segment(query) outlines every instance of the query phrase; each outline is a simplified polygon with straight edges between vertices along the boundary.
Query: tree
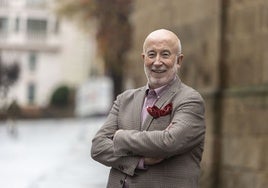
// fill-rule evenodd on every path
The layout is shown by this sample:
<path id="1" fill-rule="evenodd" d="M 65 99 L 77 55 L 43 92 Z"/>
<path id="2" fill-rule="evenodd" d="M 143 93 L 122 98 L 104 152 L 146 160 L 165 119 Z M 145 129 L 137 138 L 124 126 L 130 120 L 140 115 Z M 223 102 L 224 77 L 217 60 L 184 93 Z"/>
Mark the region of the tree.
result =
<path id="1" fill-rule="evenodd" d="M 67 16 L 78 17 L 84 24 L 91 20 L 95 19 L 97 22 L 97 32 L 96 37 L 99 51 L 103 58 L 105 63 L 105 73 L 112 78 L 114 86 L 114 96 L 116 96 L 122 91 L 123 87 L 123 77 L 124 65 L 126 61 L 125 57 L 127 52 L 131 46 L 131 42 L 132 30 L 131 25 L 129 21 L 129 16 L 132 10 L 132 0 L 59 0 L 58 8 L 57 9 L 60 15 Z"/>
<path id="2" fill-rule="evenodd" d="M 15 62 L 12 64 L 8 65 L 3 63 L 1 56 L 1 53 L 0 55 L 0 113 L 4 112 L 5 113 L 6 113 L 7 107 L 7 101 L 6 99 L 8 94 L 9 88 L 12 85 L 16 82 L 19 76 L 20 70 L 20 68 L 17 62 Z M 7 113 L 9 112 L 8 110 Z"/>
<path id="3" fill-rule="evenodd" d="M 19 77 L 20 69 L 20 68 L 17 62 L 12 63 L 14 64 L 7 65 L 2 62 L 2 59 L 0 55 L 0 92 L 1 98 L 5 98 L 7 95 L 9 87 L 15 83 Z"/>

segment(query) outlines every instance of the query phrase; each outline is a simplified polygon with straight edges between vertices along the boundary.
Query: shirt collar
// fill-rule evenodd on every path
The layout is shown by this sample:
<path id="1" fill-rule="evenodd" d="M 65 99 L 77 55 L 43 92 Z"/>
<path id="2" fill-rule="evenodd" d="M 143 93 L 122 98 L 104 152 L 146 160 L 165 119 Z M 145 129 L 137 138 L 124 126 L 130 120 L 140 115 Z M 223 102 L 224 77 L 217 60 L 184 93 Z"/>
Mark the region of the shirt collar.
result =
<path id="1" fill-rule="evenodd" d="M 156 94 L 156 95 L 158 98 L 162 96 L 162 95 L 166 89 L 167 88 L 171 85 L 172 85 L 172 84 L 176 79 L 177 81 L 177 76 L 175 76 L 174 79 L 167 84 L 158 88 L 152 90 L 154 90 Z M 149 85 L 147 82 L 146 89 L 146 96 L 147 96 L 150 89 L 149 86 Z"/>

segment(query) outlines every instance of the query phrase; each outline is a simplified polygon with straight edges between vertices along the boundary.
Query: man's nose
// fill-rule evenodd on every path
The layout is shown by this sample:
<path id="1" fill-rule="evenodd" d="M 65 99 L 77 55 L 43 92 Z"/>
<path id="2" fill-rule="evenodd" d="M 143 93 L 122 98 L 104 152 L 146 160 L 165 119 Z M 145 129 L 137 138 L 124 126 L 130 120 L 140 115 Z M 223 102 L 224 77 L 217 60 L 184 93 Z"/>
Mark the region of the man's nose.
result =
<path id="1" fill-rule="evenodd" d="M 162 60 L 160 55 L 157 55 L 154 62 L 154 65 L 158 66 L 162 65 Z"/>

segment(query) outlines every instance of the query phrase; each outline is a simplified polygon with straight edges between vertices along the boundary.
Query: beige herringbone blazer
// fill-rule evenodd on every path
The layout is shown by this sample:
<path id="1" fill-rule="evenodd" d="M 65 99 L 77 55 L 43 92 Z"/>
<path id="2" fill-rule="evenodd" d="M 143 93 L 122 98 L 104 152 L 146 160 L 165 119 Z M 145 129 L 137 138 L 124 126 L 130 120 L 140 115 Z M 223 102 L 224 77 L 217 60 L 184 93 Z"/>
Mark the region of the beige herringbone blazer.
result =
<path id="1" fill-rule="evenodd" d="M 171 114 L 155 119 L 149 115 L 145 121 L 143 127 L 141 124 L 141 113 L 145 95 L 145 87 L 132 90 L 128 90 L 118 96 L 103 126 L 97 133 L 92 142 L 91 154 L 93 159 L 111 168 L 107 188 L 122 188 L 125 180 L 128 184 L 130 188 L 197 188 L 199 179 L 200 169 L 200 165 L 204 144 L 205 131 L 204 110 L 204 101 L 198 92 L 182 83 L 178 77 L 159 100 L 154 104 L 158 107 L 161 108 L 169 103 L 173 103 L 173 109 Z M 136 168 L 140 158 L 143 157 L 157 157 L 166 158 L 162 162 L 156 165 L 150 166 L 145 170 L 140 170 Z M 120 132 L 113 138 L 114 133 L 119 129 L 125 130 Z M 167 131 L 166 127 L 172 123 L 172 125 Z"/>

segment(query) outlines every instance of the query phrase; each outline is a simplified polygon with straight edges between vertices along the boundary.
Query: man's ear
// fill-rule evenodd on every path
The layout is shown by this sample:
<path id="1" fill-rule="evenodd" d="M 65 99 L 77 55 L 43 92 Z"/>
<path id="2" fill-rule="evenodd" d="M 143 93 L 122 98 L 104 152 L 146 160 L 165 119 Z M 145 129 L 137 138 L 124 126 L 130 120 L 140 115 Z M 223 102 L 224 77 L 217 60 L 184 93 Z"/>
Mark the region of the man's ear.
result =
<path id="1" fill-rule="evenodd" d="M 182 64 L 182 62 L 184 55 L 182 54 L 180 54 L 177 59 L 177 68 L 180 68 Z"/>
<path id="2" fill-rule="evenodd" d="M 141 57 L 144 62 L 145 54 L 143 53 L 141 53 Z"/>

